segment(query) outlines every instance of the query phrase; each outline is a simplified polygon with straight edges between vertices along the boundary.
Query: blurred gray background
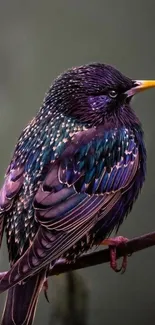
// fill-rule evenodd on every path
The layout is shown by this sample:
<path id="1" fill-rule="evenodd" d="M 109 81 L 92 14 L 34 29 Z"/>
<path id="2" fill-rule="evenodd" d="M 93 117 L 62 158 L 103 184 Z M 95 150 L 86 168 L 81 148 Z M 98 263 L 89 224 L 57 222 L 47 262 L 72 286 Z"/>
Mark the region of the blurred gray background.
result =
<path id="1" fill-rule="evenodd" d="M 3 176 L 10 159 L 14 146 L 21 131 L 34 115 L 39 108 L 45 93 L 54 78 L 61 72 L 69 67 L 94 61 L 106 62 L 113 65 L 130 77 L 140 79 L 155 78 L 155 2 L 150 0 L 64 0 L 32 0 L 22 1 L 0 0 L 0 154 L 0 179 L 2 184 Z M 126 274 L 122 276 L 113 272 L 108 265 L 102 265 L 80 271 L 73 275 L 81 288 L 78 292 L 76 306 L 80 313 L 83 307 L 88 313 L 84 324 L 97 325 L 105 324 L 126 325 L 148 324 L 155 316 L 155 249 L 154 247 L 135 254 L 130 258 Z M 143 124 L 148 154 L 148 170 L 146 183 L 141 195 L 132 212 L 121 228 L 119 233 L 130 238 L 155 230 L 154 199 L 155 189 L 154 174 L 155 158 L 154 144 L 155 132 L 154 124 L 155 114 L 155 90 L 153 89 L 147 92 L 137 95 L 133 103 L 137 113 Z M 47 324 L 65 324 L 63 318 L 67 311 L 67 285 L 68 277 L 66 275 L 51 278 L 49 282 L 49 296 L 51 303 L 47 304 L 42 293 L 36 316 L 35 325 Z M 7 251 L 4 238 L 3 246 L 0 256 L 0 271 L 8 268 Z M 1 314 L 5 295 L 0 295 L 0 312 Z"/>

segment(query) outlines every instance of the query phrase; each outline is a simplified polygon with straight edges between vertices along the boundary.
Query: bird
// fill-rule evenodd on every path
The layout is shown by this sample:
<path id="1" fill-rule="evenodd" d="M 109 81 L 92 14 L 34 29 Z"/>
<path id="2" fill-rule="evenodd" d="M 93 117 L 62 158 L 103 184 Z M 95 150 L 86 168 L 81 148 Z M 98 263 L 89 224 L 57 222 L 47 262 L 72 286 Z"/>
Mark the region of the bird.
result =
<path id="1" fill-rule="evenodd" d="M 113 230 L 117 231 L 124 220 L 131 210 L 143 186 L 146 176 L 146 163 L 147 157 L 142 126 L 132 107 L 132 99 L 134 95 L 144 90 L 155 86 L 155 80 L 137 80 L 127 77 L 111 65 L 95 62 L 71 68 L 65 71 L 56 78 L 46 93 L 42 104 L 37 114 L 21 133 L 14 150 L 11 161 L 6 171 L 3 185 L 0 191 L 0 243 L 5 230 L 10 264 L 10 269 L 0 279 L 0 293 L 8 290 L 6 301 L 1 323 L 3 325 L 29 325 L 33 324 L 37 304 L 40 291 L 46 286 L 49 268 L 53 267 L 61 257 L 69 261 L 74 261 L 81 255 L 93 247 L 99 246 L 106 242 L 110 247 L 110 236 Z"/>

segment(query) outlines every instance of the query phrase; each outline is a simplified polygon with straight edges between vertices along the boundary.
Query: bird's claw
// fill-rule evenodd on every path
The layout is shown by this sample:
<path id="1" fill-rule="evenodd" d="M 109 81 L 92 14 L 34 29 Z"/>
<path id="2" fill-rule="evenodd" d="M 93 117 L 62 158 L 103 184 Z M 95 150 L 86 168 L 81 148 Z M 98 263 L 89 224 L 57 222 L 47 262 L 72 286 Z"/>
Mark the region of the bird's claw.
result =
<path id="1" fill-rule="evenodd" d="M 112 269 L 116 272 L 121 272 L 122 275 L 126 270 L 127 266 L 127 256 L 126 254 L 123 258 L 122 264 L 119 268 L 118 266 L 117 259 L 116 246 L 109 246 L 110 254 L 110 265 Z"/>
<path id="2" fill-rule="evenodd" d="M 102 245 L 107 245 L 109 246 L 110 254 L 110 265 L 112 269 L 116 272 L 121 272 L 122 275 L 126 270 L 127 266 L 127 255 L 124 255 L 121 267 L 118 267 L 117 262 L 117 253 L 116 249 L 119 244 L 127 244 L 125 243 L 129 240 L 128 239 L 122 236 L 118 236 L 118 237 L 106 239 L 102 242 Z"/>

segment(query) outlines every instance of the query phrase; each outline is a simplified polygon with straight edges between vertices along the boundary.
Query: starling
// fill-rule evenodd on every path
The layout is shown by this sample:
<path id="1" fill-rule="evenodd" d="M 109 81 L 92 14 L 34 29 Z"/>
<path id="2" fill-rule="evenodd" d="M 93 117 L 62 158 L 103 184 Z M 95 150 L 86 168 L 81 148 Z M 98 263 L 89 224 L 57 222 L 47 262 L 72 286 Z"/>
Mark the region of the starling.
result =
<path id="1" fill-rule="evenodd" d="M 2 241 L 4 228 L 6 233 L 10 264 L 10 269 L 3 277 L 0 282 L 0 293 L 8 289 L 7 299 L 1 325 L 32 325 L 39 294 L 46 281 L 49 267 L 53 267 L 59 258 L 65 258 L 69 261 L 75 260 L 78 256 L 95 245 L 100 245 L 110 234 L 113 230 L 117 230 L 127 215 L 131 210 L 134 202 L 137 198 L 145 179 L 146 169 L 146 151 L 144 143 L 142 126 L 131 106 L 131 100 L 134 94 L 142 90 L 155 86 L 155 81 L 145 81 L 133 80 L 125 76 L 108 64 L 94 63 L 67 70 L 56 79 L 45 96 L 43 103 L 38 113 L 26 127 L 19 138 L 12 158 L 6 173 L 5 180 L 0 192 L 0 237 Z"/>

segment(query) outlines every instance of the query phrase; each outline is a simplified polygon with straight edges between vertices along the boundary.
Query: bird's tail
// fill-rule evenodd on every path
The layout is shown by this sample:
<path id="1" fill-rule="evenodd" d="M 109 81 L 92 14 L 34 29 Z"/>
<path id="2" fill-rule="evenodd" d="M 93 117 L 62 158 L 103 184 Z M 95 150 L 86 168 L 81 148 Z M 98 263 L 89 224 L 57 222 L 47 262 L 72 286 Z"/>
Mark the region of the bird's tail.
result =
<path id="1" fill-rule="evenodd" d="M 13 287 L 8 290 L 7 299 L 6 297 L 6 302 L 2 318 L 1 325 L 29 325 L 33 324 L 38 298 L 43 285 L 46 278 L 46 270 L 42 270 L 42 271 L 29 278 L 24 284 L 17 284 Z"/>

